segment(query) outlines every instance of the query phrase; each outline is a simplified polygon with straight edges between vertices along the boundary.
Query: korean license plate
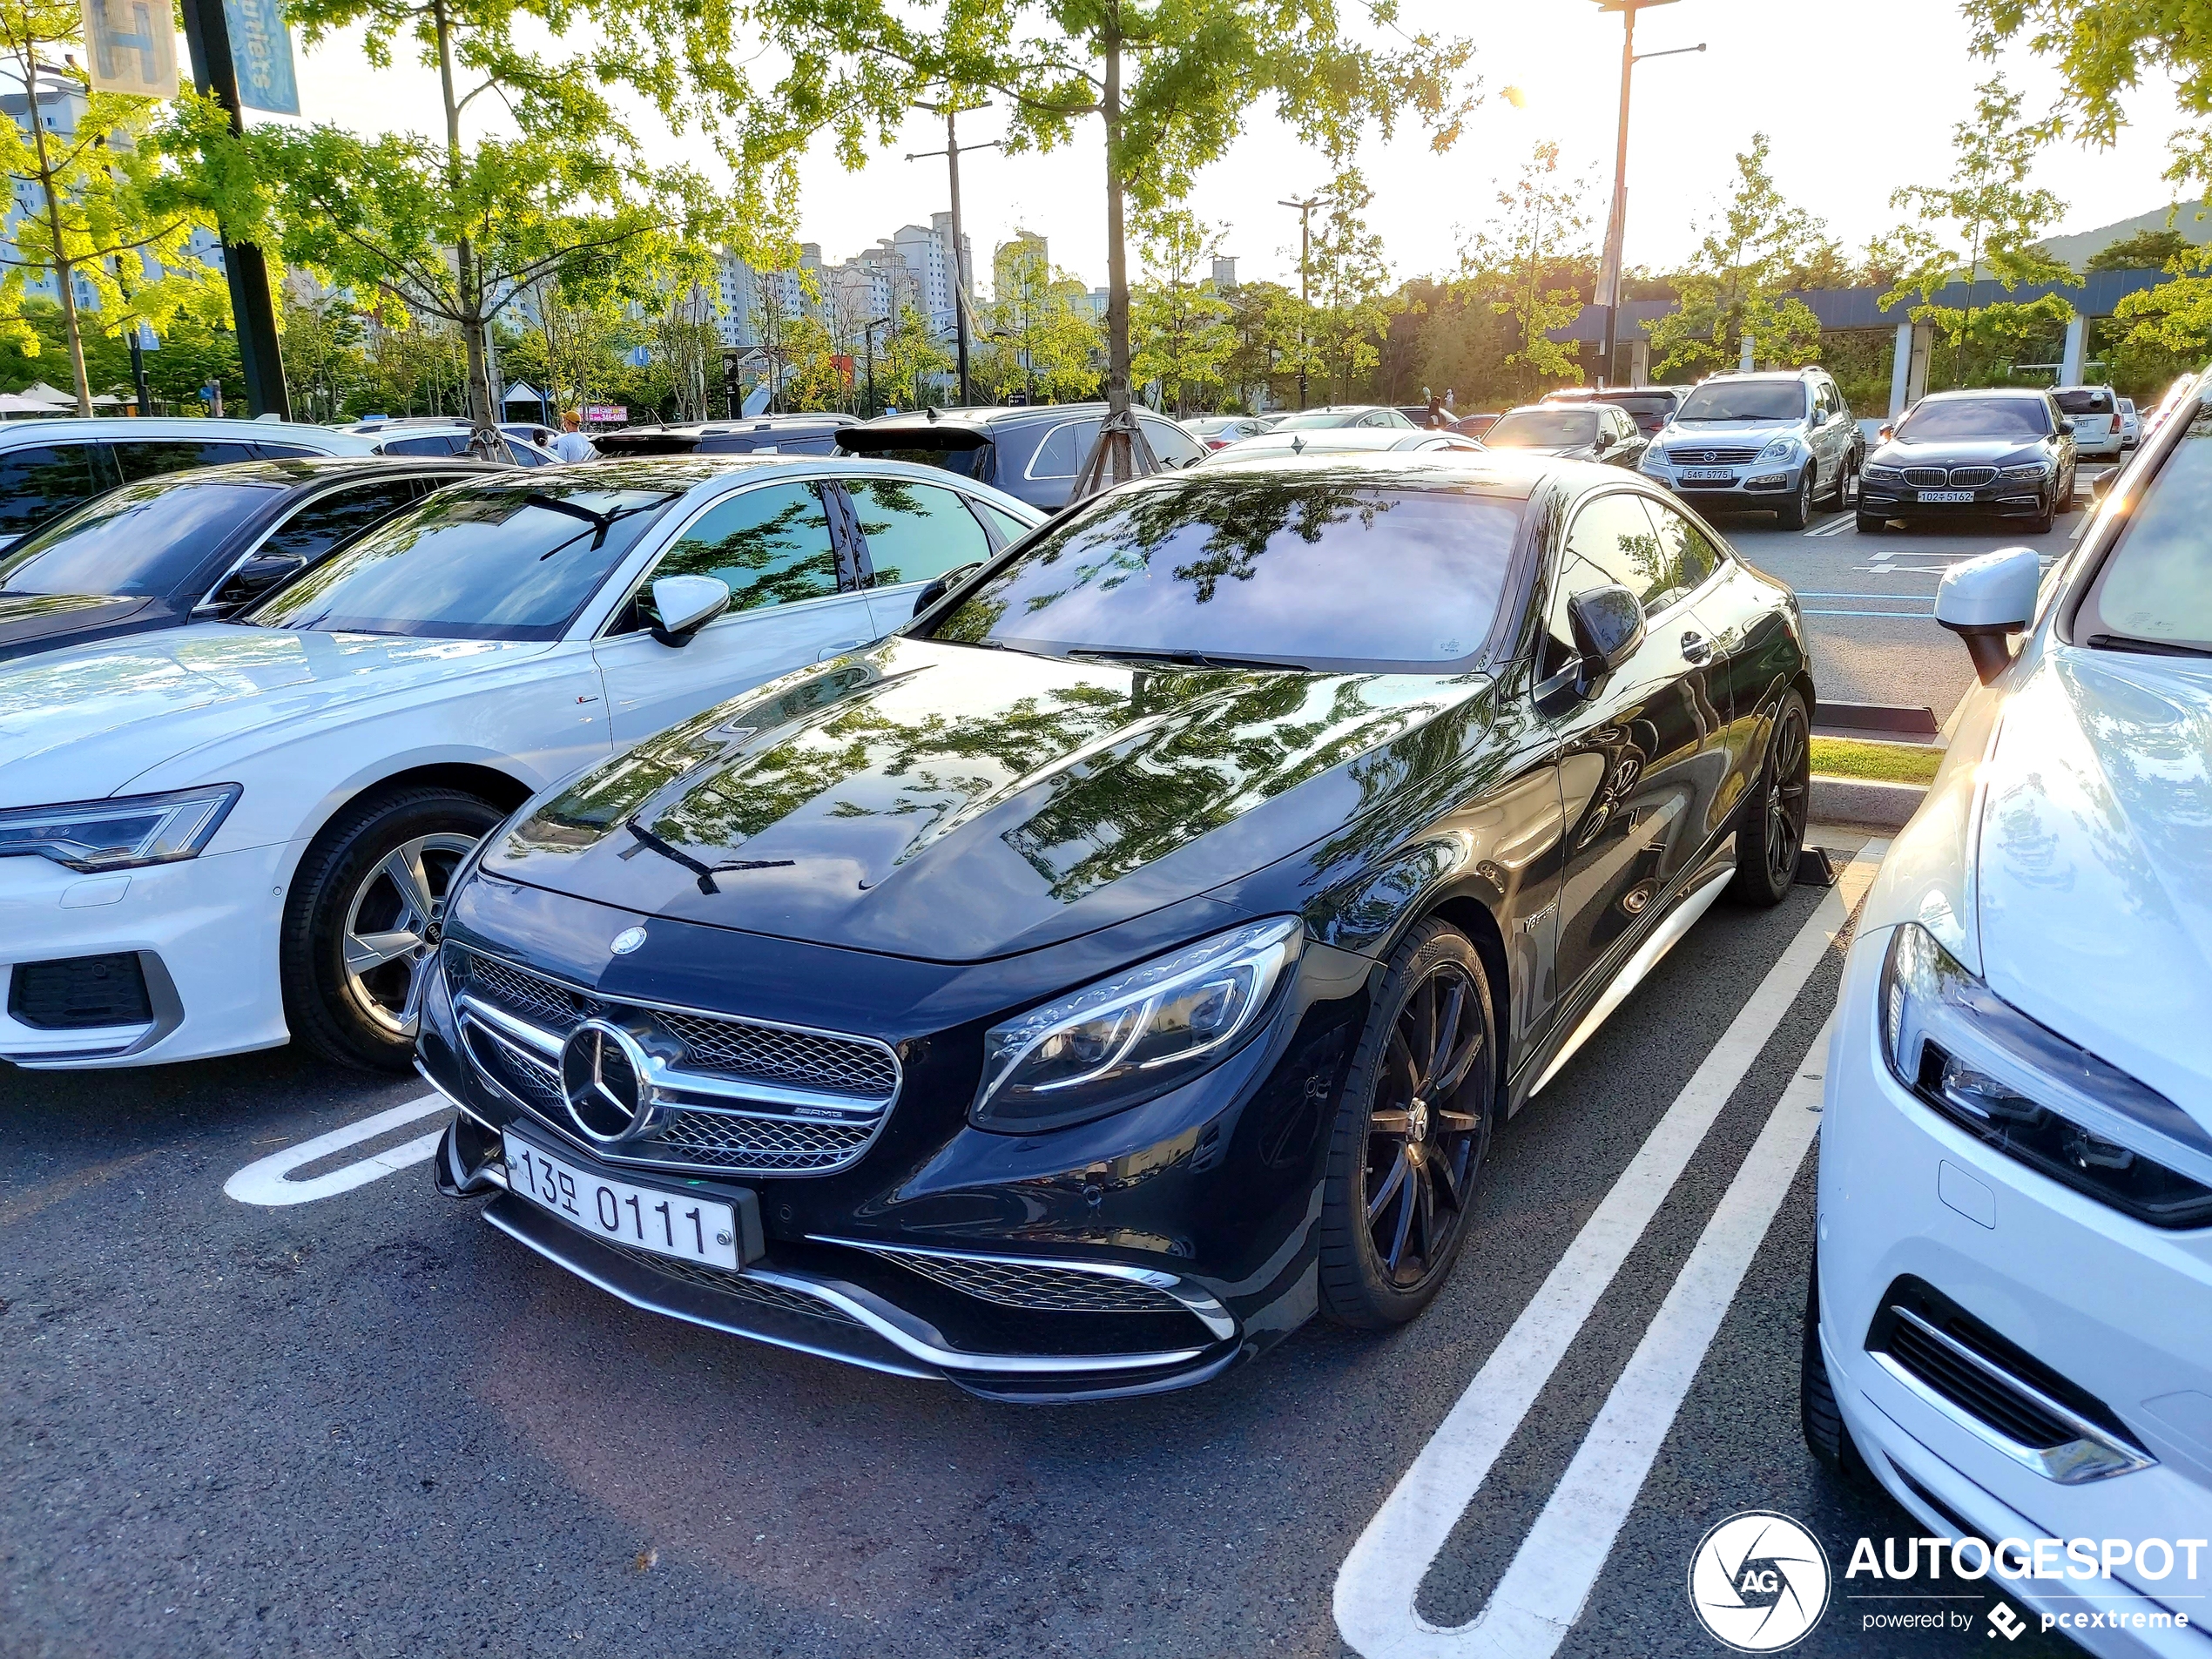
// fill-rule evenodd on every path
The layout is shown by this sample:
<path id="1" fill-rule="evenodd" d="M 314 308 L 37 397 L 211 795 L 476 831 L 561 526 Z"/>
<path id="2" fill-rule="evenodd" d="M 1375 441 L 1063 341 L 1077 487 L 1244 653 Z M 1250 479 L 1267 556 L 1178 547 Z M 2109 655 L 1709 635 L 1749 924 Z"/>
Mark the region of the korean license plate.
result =
<path id="1" fill-rule="evenodd" d="M 1970 503 L 1975 499 L 1972 490 L 1939 489 L 1921 489 L 1917 492 L 1917 500 L 1923 503 Z"/>
<path id="2" fill-rule="evenodd" d="M 510 1190 L 590 1235 L 658 1255 L 732 1270 L 740 1267 L 738 1221 L 733 1205 L 688 1193 L 638 1185 L 598 1175 L 509 1131 L 502 1137 Z"/>
<path id="3" fill-rule="evenodd" d="M 1734 482 L 1735 475 L 1731 469 L 1708 468 L 1684 469 L 1681 474 L 1683 481 L 1695 482 Z"/>

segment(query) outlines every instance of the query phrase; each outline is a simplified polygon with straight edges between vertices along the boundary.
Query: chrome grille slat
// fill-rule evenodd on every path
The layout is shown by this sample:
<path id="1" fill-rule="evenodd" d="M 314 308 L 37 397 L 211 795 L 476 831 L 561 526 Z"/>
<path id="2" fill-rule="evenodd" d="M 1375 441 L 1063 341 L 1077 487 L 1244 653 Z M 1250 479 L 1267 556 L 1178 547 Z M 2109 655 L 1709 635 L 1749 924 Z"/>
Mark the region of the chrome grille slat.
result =
<path id="1" fill-rule="evenodd" d="M 792 1313 L 849 1325 L 858 1323 L 840 1310 L 814 1298 L 725 1269 L 662 1256 L 604 1239 L 600 1243 L 640 1264 L 673 1278 Z"/>
<path id="2" fill-rule="evenodd" d="M 1979 488 L 1994 482 L 1998 475 L 1996 467 L 1987 465 L 1973 465 L 1969 466 L 1954 466 L 1949 469 L 1949 482 L 1955 487 L 1966 488 Z"/>
<path id="3" fill-rule="evenodd" d="M 684 1043 L 691 1066 L 697 1069 L 853 1095 L 867 1099 L 887 1097 L 895 1089 L 897 1079 L 890 1055 L 873 1046 L 667 1010 L 658 1016 L 659 1023 Z"/>
<path id="4" fill-rule="evenodd" d="M 1935 488 L 1946 487 L 1951 482 L 1946 469 L 1939 467 L 1923 467 L 1904 468 L 1904 478 L 1905 482 L 1915 487 Z"/>
<path id="5" fill-rule="evenodd" d="M 803 1119 L 780 1119 L 678 1109 L 656 1133 L 639 1144 L 642 1149 L 665 1149 L 680 1160 L 718 1167 L 729 1166 L 810 1172 L 840 1163 L 867 1143 L 875 1131 L 873 1123 L 846 1123 Z"/>
<path id="6" fill-rule="evenodd" d="M 956 1291 L 997 1305 L 1030 1311 L 1135 1313 L 1187 1312 L 1184 1304 L 1152 1286 L 1122 1278 L 1016 1262 L 945 1257 L 882 1248 L 872 1252 Z"/>
<path id="7" fill-rule="evenodd" d="M 1686 446 L 1669 448 L 1668 458 L 1674 464 L 1696 466 L 1714 465 L 1743 465 L 1753 462 L 1758 451 L 1757 446 Z"/>

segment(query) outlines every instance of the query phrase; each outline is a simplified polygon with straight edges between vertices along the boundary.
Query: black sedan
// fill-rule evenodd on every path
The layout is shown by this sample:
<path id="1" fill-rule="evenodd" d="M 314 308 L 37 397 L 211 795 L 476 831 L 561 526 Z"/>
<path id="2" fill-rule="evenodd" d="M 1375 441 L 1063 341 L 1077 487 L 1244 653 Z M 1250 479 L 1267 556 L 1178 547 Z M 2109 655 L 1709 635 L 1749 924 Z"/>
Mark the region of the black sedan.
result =
<path id="1" fill-rule="evenodd" d="M 88 502 L 0 556 L 0 660 L 95 640 L 178 626 L 228 614 L 327 556 L 346 540 L 459 477 L 499 469 L 472 462 L 362 457 L 242 462 L 165 475 L 121 487 Z"/>
<path id="2" fill-rule="evenodd" d="M 1884 428 L 1882 444 L 1868 457 L 1861 472 L 1856 528 L 1862 532 L 1878 531 L 1891 522 L 1981 516 L 2026 518 L 2035 533 L 2046 532 L 2073 500 L 2076 464 L 2074 426 L 2047 392 L 2031 388 L 1991 388 L 1932 394 L 1920 401 L 1895 428 Z"/>
<path id="3" fill-rule="evenodd" d="M 1091 403 L 935 409 L 888 415 L 843 428 L 835 435 L 839 450 L 844 454 L 940 467 L 994 486 L 1032 505 L 1049 510 L 1066 504 L 1080 473 L 1097 440 L 1107 406 Z M 1204 443 L 1165 417 L 1141 408 L 1135 413 L 1145 438 L 1163 467 L 1175 470 L 1194 465 L 1209 452 Z"/>
<path id="4" fill-rule="evenodd" d="M 487 840 L 455 882 L 420 1012 L 420 1065 L 460 1109 L 436 1163 L 446 1191 L 490 1196 L 487 1222 L 627 1302 L 707 1326 L 1002 1398 L 1066 1399 L 1195 1384 L 1274 1343 L 1311 1315 L 1376 1330 L 1419 1315 L 1460 1254 L 1494 1126 L 1533 1097 L 1642 972 L 1723 892 L 1767 906 L 1794 880 L 1805 819 L 1811 684 L 1796 601 L 1658 490 L 1610 468 L 1536 459 L 1385 455 L 1285 460 L 1142 479 L 1048 523 L 942 595 L 898 635 L 716 708 L 534 799 Z"/>

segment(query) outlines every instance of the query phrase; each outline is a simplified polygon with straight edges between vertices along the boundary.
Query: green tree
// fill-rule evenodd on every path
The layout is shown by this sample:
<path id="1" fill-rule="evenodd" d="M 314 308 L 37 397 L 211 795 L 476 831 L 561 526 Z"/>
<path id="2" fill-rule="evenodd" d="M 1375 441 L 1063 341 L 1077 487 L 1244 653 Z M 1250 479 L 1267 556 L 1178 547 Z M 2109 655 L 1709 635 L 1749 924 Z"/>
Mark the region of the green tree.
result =
<path id="1" fill-rule="evenodd" d="M 283 361 L 290 401 L 297 420 L 327 422 L 338 420 L 368 384 L 369 366 L 365 346 L 367 329 L 347 295 L 334 291 L 302 292 L 288 282 L 282 291 Z"/>
<path id="2" fill-rule="evenodd" d="M 2197 246 L 2176 229 L 2163 228 L 2142 231 L 2107 246 L 2085 261 L 2085 272 L 2141 269 L 2163 269 L 2188 258 Z"/>
<path id="3" fill-rule="evenodd" d="M 1744 338 L 1750 338 L 1755 360 L 1791 366 L 1813 361 L 1818 355 L 1819 325 L 1810 307 L 1788 292 L 1802 264 L 1826 247 L 1823 222 L 1785 199 L 1769 170 L 1770 138 L 1757 132 L 1749 151 L 1737 154 L 1737 180 L 1727 207 L 1707 231 L 1689 268 L 1679 274 L 1680 302 L 1676 311 L 1647 326 L 1661 373 L 1677 367 L 1696 369 L 1730 366 L 1739 361 Z"/>
<path id="4" fill-rule="evenodd" d="M 901 306 L 890 330 L 878 336 L 877 380 L 879 401 L 888 407 L 916 408 L 942 401 L 941 379 L 953 368 L 953 361 L 924 314 L 911 304 Z"/>
<path id="5" fill-rule="evenodd" d="M 1237 401 L 1256 408 L 1263 401 L 1281 402 L 1294 388 L 1302 314 L 1298 295 L 1281 285 L 1266 281 L 1244 281 L 1227 297 L 1231 308 L 1227 320 L 1234 345 L 1222 372 Z"/>
<path id="6" fill-rule="evenodd" d="M 1579 277 L 1589 261 L 1587 180 L 1559 176 L 1558 145 L 1548 141 L 1536 145 L 1515 182 L 1495 194 L 1500 214 L 1460 252 L 1462 293 L 1481 289 L 1494 314 L 1511 320 L 1510 347 L 1503 358 L 1516 400 L 1530 397 L 1547 384 L 1581 379 L 1577 345 L 1553 341 L 1550 333 L 1572 324 L 1583 309 L 1579 285 L 1560 281 L 1562 276 Z"/>
<path id="7" fill-rule="evenodd" d="M 1880 244 L 1874 260 L 1898 272 L 1893 286 L 1882 298 L 1885 307 L 1914 293 L 1920 300 L 1910 314 L 1916 321 L 1932 323 L 1952 352 L 1952 383 L 1961 386 L 1989 359 L 1983 352 L 1987 331 L 1977 332 L 1973 308 L 1936 306 L 1933 294 L 1953 280 L 1974 281 L 1985 270 L 2008 292 L 2022 282 L 2072 282 L 2075 273 L 2044 250 L 2040 240 L 2064 212 L 2066 205 L 2047 189 L 2030 187 L 2027 181 L 2049 128 L 2021 119 L 2024 98 L 1997 75 L 1978 87 L 1974 116 L 1953 126 L 1954 167 L 1948 185 L 1902 186 L 1892 194 L 1891 206 L 1915 214 Z M 1949 238 L 1930 228 L 1951 226 Z"/>
<path id="8" fill-rule="evenodd" d="M 1344 163 L 1327 187 L 1327 203 L 1313 238 L 1309 267 L 1313 296 L 1305 333 L 1312 370 L 1321 377 L 1331 401 L 1346 401 L 1379 361 L 1379 351 L 1394 306 L 1382 238 L 1372 231 L 1364 215 L 1373 193 L 1357 168 Z"/>
<path id="9" fill-rule="evenodd" d="M 1000 251 L 992 300 L 978 310 L 986 344 L 974 372 L 1001 400 L 1017 388 L 1032 401 L 1060 402 L 1095 395 L 1098 377 L 1095 361 L 1100 338 L 1083 286 L 1066 272 L 1051 267 L 1041 241 L 1018 239 Z"/>
<path id="10" fill-rule="evenodd" d="M 1009 102 L 1008 149 L 1051 149 L 1071 139 L 1077 123 L 1096 119 L 1104 136 L 1104 199 L 1108 278 L 1105 392 L 1110 412 L 1122 416 L 1130 408 L 1132 359 L 1125 217 L 1187 199 L 1197 172 L 1227 152 L 1254 111 L 1268 107 L 1299 137 L 1340 154 L 1369 124 L 1388 134 L 1407 115 L 1429 126 L 1438 149 L 1455 142 L 1469 103 L 1458 81 L 1473 48 L 1464 41 L 1398 32 L 1395 45 L 1378 49 L 1349 37 L 1331 0 L 945 0 L 935 34 L 893 41 L 893 52 L 959 95 L 1001 97 Z M 1394 28 L 1396 4 L 1376 0 L 1368 15 Z"/>
<path id="11" fill-rule="evenodd" d="M 1221 230 L 1204 224 L 1186 208 L 1174 207 L 1140 216 L 1137 221 L 1145 280 L 1132 292 L 1133 371 L 1138 384 L 1158 382 L 1164 406 L 1181 417 L 1211 401 L 1224 382 L 1224 372 L 1238 342 L 1230 322 L 1232 308 L 1217 290 L 1206 267 L 1220 246 Z"/>

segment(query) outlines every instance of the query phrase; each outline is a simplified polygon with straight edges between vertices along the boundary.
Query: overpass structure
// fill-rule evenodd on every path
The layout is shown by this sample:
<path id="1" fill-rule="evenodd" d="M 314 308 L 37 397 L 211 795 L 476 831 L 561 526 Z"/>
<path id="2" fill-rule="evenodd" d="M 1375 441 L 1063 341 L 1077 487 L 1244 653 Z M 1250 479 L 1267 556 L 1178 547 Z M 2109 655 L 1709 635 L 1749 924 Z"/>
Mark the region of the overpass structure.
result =
<path id="1" fill-rule="evenodd" d="M 2077 314 L 2068 325 L 2057 384 L 2075 384 L 2081 379 L 2089 319 L 2113 315 L 2120 299 L 2171 280 L 2163 269 L 2133 269 L 2090 273 L 2074 283 L 2020 284 L 2008 290 L 1996 280 L 1954 282 L 1935 292 L 1933 304 L 1950 310 L 1979 309 L 2002 302 L 2027 303 L 2054 293 L 2072 304 Z M 1912 295 L 1890 307 L 1881 305 L 1882 288 L 1866 287 L 1800 291 L 1793 295 L 1811 308 L 1824 332 L 1895 328 L 1890 414 L 1896 417 L 1923 395 L 1932 344 L 1932 325 L 1913 323 L 1910 313 L 1919 300 Z M 1649 325 L 1678 309 L 1675 300 L 1629 300 L 1622 306 L 1615 336 L 1630 346 L 1630 384 L 1645 384 L 1649 372 Z M 1567 327 L 1551 331 L 1549 337 L 1561 342 L 1602 343 L 1605 320 L 1602 308 L 1590 306 Z M 1743 367 L 1751 367 L 1748 340 Z"/>

